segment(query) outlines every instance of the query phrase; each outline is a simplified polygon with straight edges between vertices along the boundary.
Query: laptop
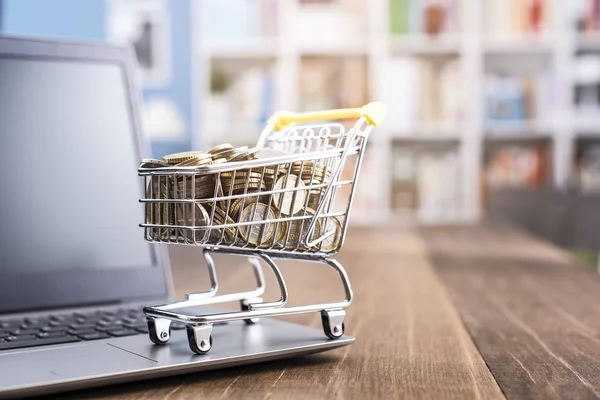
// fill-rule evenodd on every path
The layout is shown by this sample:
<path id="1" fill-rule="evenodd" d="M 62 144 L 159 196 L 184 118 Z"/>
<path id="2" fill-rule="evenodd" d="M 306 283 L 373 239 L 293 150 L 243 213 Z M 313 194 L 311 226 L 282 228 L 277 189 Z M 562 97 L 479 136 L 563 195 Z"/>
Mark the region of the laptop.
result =
<path id="1" fill-rule="evenodd" d="M 167 248 L 145 242 L 140 224 L 144 211 L 138 200 L 143 194 L 142 181 L 137 175 L 138 162 L 149 153 L 139 129 L 138 104 L 139 93 L 133 74 L 135 60 L 130 49 L 112 46 L 0 37 L 0 241 L 0 398 L 22 397 L 199 371 L 318 352 L 350 344 L 353 338 L 346 336 L 331 341 L 319 330 L 273 319 L 264 319 L 254 326 L 237 321 L 216 325 L 213 330 L 214 346 L 207 355 L 197 355 L 190 351 L 184 325 L 172 323 L 173 336 L 167 345 L 152 345 L 142 307 L 171 301 L 170 273 Z"/>

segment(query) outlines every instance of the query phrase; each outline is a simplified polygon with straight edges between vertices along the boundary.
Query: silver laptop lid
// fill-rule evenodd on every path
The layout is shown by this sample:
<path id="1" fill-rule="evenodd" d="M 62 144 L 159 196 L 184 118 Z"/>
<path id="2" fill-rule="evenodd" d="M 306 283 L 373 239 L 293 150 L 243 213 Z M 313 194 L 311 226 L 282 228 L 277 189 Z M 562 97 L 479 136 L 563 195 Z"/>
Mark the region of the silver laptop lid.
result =
<path id="1" fill-rule="evenodd" d="M 146 244 L 139 226 L 144 210 L 138 201 L 143 189 L 135 169 L 148 148 L 139 133 L 136 98 L 139 94 L 131 79 L 132 54 L 128 49 L 111 46 L 52 42 L 0 37 L 0 222 L 0 312 L 122 301 L 168 295 L 164 252 L 160 248 Z"/>

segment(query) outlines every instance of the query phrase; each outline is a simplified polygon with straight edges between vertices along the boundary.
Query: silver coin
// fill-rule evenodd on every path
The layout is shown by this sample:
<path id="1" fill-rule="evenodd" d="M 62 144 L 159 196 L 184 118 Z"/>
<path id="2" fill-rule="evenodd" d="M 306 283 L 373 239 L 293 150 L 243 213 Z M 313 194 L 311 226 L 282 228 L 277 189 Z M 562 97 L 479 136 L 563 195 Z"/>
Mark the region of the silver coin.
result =
<path id="1" fill-rule="evenodd" d="M 270 242 L 273 238 L 275 231 L 275 224 L 271 223 L 261 223 L 261 221 L 271 220 L 275 220 L 275 213 L 272 208 L 262 203 L 252 204 L 246 206 L 242 211 L 240 217 L 240 222 L 254 222 L 254 224 L 249 226 L 248 225 L 240 226 L 239 231 L 243 239 L 248 241 L 251 245 L 259 246 Z"/>
<path id="2" fill-rule="evenodd" d="M 209 229 L 197 229 L 201 228 L 209 226 L 209 215 L 202 205 L 195 203 L 176 204 L 176 219 L 177 225 L 189 227 L 180 229 L 179 234 L 186 237 L 189 241 L 193 241 L 197 244 L 203 244 L 208 240 Z"/>
<path id="3" fill-rule="evenodd" d="M 273 188 L 274 190 L 289 189 L 296 189 L 296 190 L 279 193 L 275 193 L 273 196 L 276 208 L 284 215 L 292 215 L 298 213 L 303 208 L 306 198 L 306 192 L 304 183 L 295 175 L 281 176 L 275 183 Z"/>

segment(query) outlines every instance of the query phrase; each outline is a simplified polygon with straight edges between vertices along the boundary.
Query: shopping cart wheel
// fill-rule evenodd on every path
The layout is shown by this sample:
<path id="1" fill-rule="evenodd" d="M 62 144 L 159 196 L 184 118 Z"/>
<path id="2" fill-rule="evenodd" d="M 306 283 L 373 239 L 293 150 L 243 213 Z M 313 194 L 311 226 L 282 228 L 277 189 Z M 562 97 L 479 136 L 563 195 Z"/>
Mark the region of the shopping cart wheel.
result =
<path id="1" fill-rule="evenodd" d="M 147 323 L 149 336 L 151 341 L 155 344 L 160 345 L 164 345 L 169 341 L 171 334 L 171 327 L 170 329 L 171 321 L 169 320 L 163 319 L 147 318 Z"/>
<path id="2" fill-rule="evenodd" d="M 197 354 L 202 355 L 208 353 L 212 347 L 213 342 L 211 333 L 212 331 L 212 325 L 208 324 L 202 325 L 196 325 L 188 324 L 186 328 L 190 349 Z"/>
<path id="3" fill-rule="evenodd" d="M 345 325 L 343 321 L 346 314 L 344 310 L 337 310 L 329 311 L 325 310 L 321 312 L 321 316 L 323 328 L 324 332 L 326 336 L 332 339 L 337 339 L 341 337 L 344 333 L 345 329 Z"/>
<path id="4" fill-rule="evenodd" d="M 260 303 L 264 302 L 262 298 L 255 298 L 253 299 L 245 299 L 240 301 L 241 307 L 241 311 L 244 312 L 250 311 L 250 304 Z M 257 324 L 255 323 L 259 322 L 260 318 L 251 318 L 247 319 L 244 319 L 244 322 L 248 325 Z"/>

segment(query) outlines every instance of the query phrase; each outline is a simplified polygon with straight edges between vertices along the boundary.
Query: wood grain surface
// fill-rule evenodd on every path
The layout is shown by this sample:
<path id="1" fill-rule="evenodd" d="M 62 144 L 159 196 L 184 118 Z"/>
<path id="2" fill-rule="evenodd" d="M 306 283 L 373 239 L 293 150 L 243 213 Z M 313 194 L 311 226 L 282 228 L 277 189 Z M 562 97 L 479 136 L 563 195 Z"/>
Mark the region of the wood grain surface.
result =
<path id="1" fill-rule="evenodd" d="M 600 280 L 595 272 L 574 264 L 567 255 L 544 243 L 510 229 L 494 227 L 431 229 L 422 231 L 423 236 L 427 237 L 433 265 L 440 276 L 476 345 L 507 398 L 567 399 L 600 398 Z"/>
<path id="2" fill-rule="evenodd" d="M 191 399 L 204 398 L 317 399 L 346 398 L 369 399 L 415 398 L 496 399 L 503 398 L 501 391 L 465 329 L 445 290 L 429 264 L 426 246 L 417 231 L 356 229 L 350 231 L 344 250 L 338 258 L 347 268 L 355 294 L 355 301 L 348 310 L 346 332 L 358 338 L 353 345 L 325 353 L 310 356 L 227 369 L 63 394 L 53 398 L 126 399 Z M 283 266 L 283 272 L 290 284 L 291 304 L 341 298 L 341 286 L 332 273 L 312 265 L 291 263 Z M 180 295 L 186 291 L 202 289 L 203 276 L 198 264 L 198 250 L 180 247 L 173 250 L 175 284 Z M 242 288 L 250 275 L 248 270 L 236 261 L 218 259 L 222 286 L 226 290 Z M 320 317 L 316 314 L 288 318 L 320 329 Z"/>

